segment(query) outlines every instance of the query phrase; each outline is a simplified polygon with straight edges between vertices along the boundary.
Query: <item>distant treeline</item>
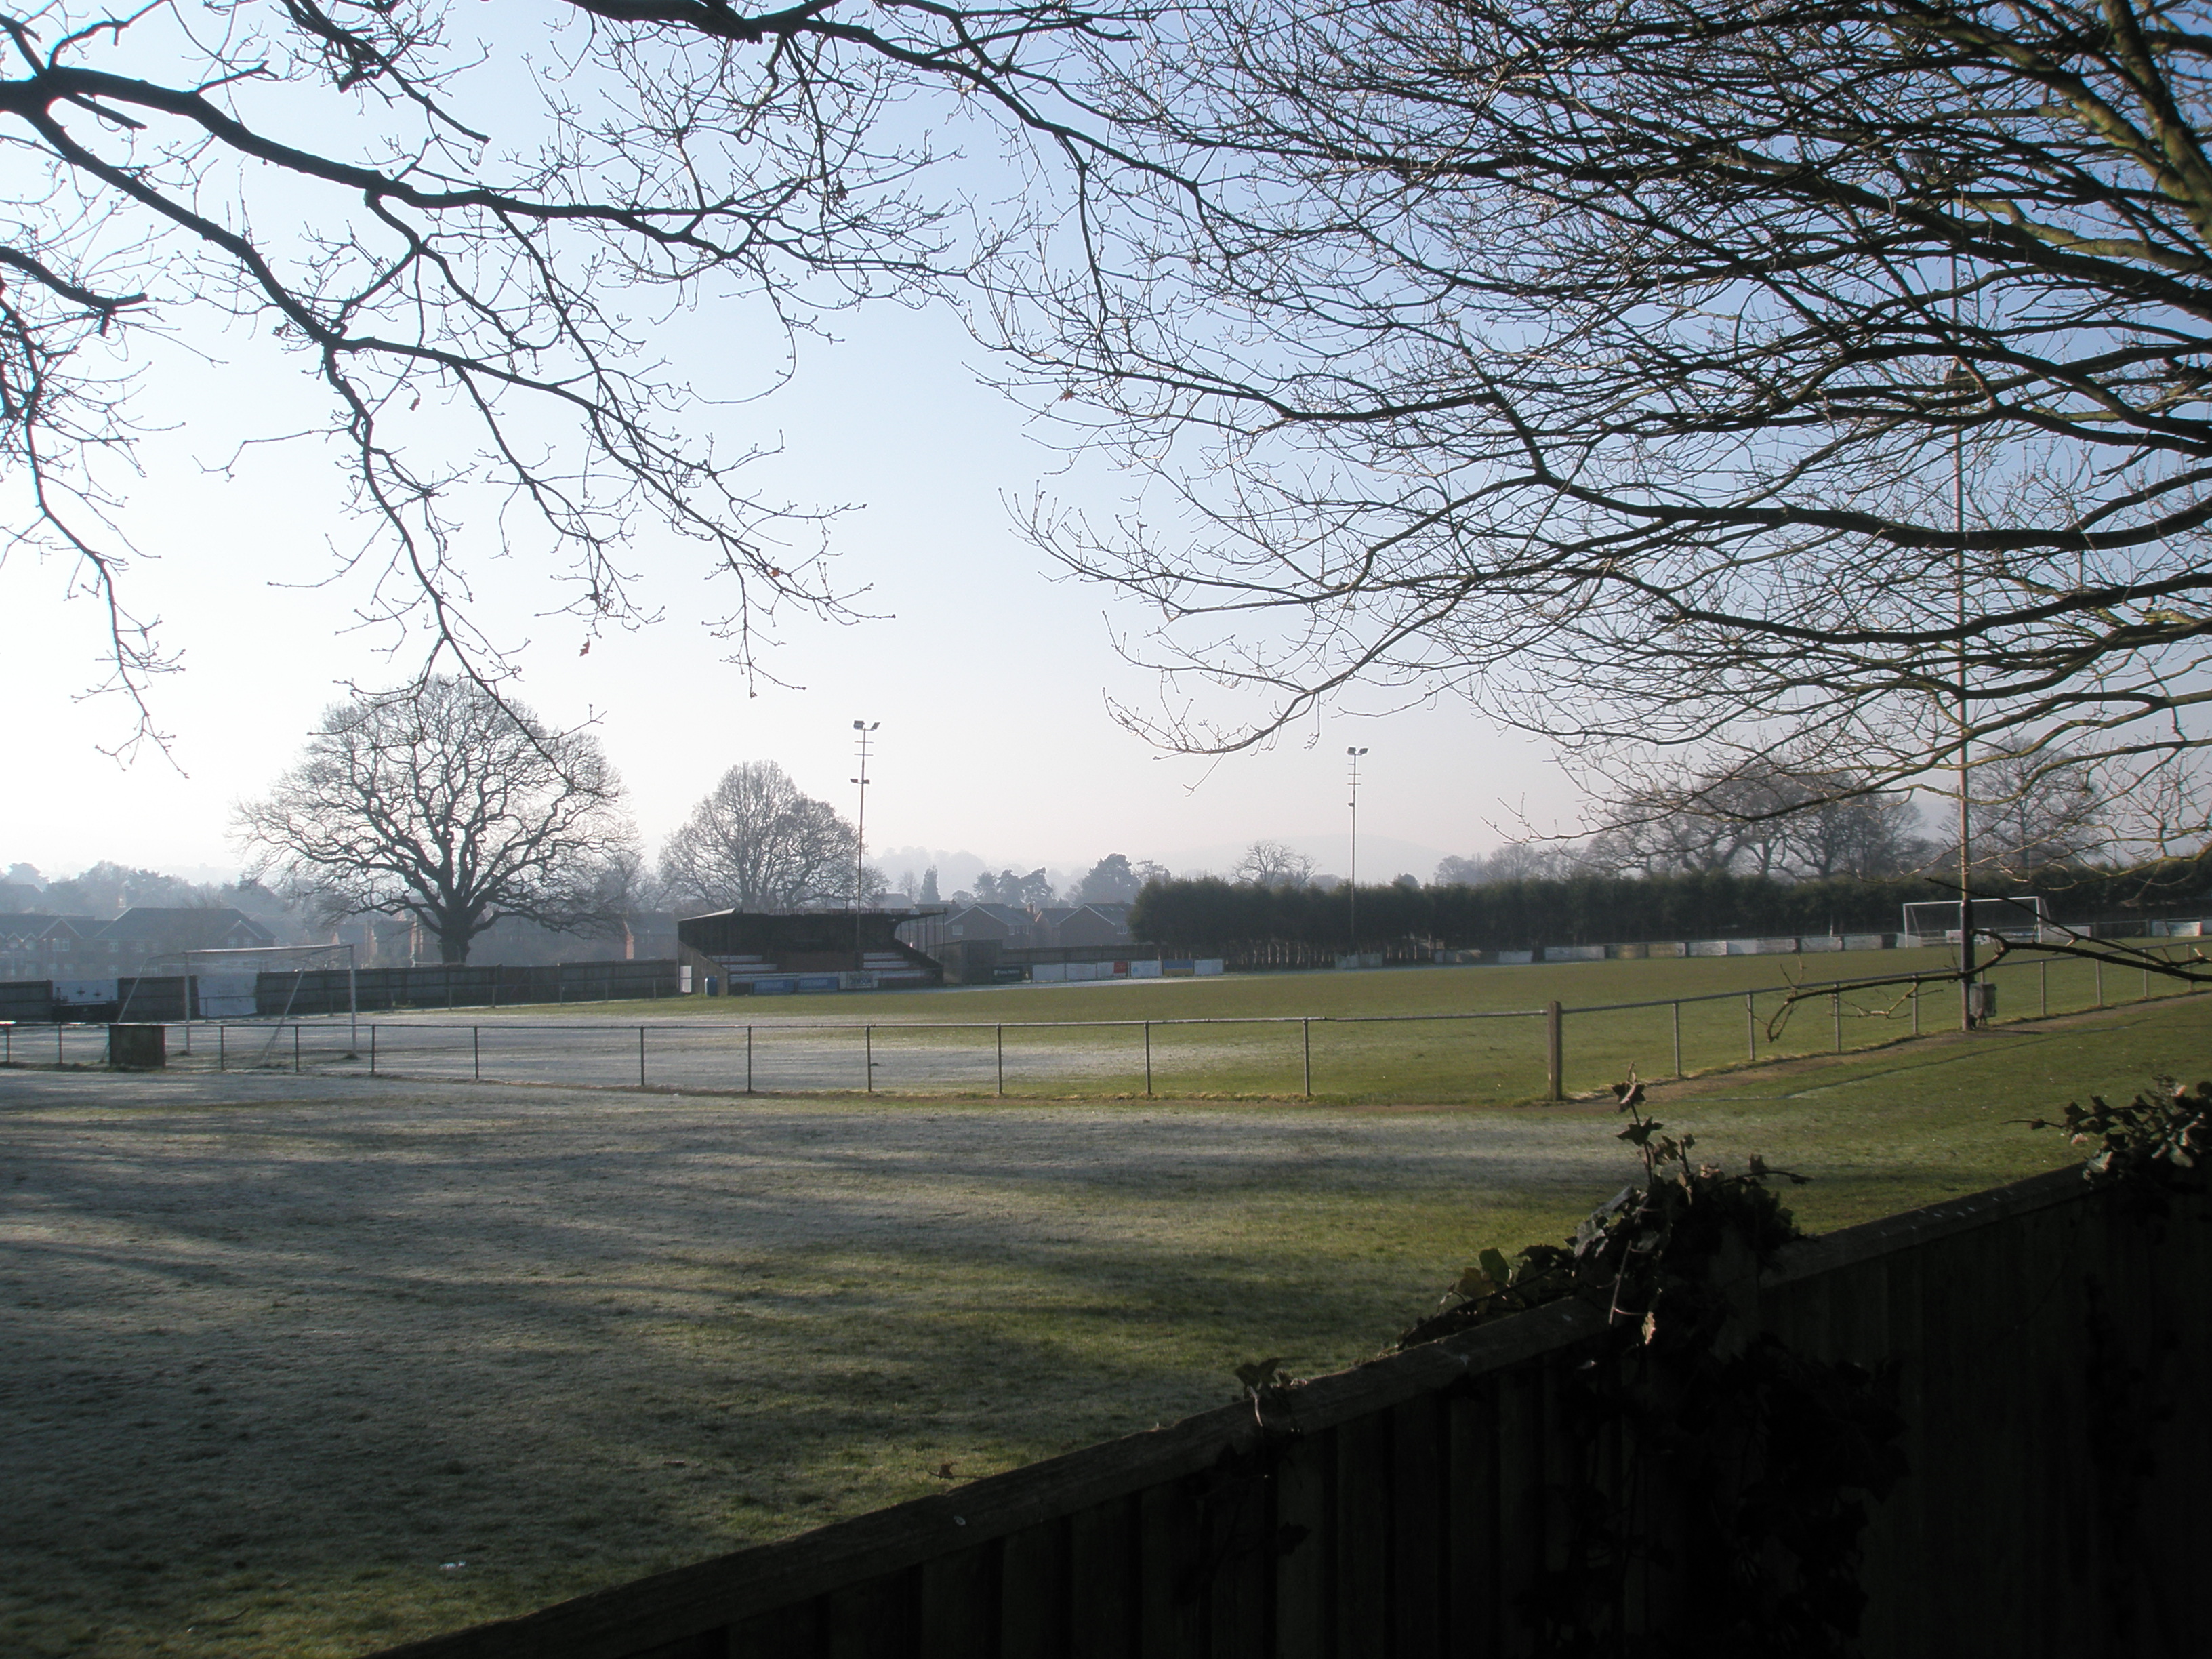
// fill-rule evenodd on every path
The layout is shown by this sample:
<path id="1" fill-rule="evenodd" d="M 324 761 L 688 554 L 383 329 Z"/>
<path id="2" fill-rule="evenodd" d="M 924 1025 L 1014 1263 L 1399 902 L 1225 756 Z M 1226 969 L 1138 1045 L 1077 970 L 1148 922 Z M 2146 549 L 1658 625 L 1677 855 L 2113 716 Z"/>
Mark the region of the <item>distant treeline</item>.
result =
<path id="1" fill-rule="evenodd" d="M 1946 890 L 1925 877 L 1787 882 L 1760 876 L 1720 872 L 1644 877 L 1584 875 L 1465 886 L 1362 885 L 1357 896 L 1358 948 L 1407 957 L 1419 947 L 1520 950 L 1586 944 L 1898 931 L 1904 903 L 1942 899 Z M 1137 938 L 1182 955 L 1217 955 L 1253 964 L 1302 965 L 1352 949 L 1347 890 L 1255 886 L 1210 878 L 1149 882 L 1135 902 L 1129 924 Z M 2212 860 L 2200 860 L 2124 872 L 2048 869 L 2024 880 L 1990 878 L 1976 890 L 1985 895 L 2040 892 L 2057 921 L 2078 923 L 2182 913 L 2212 899 Z"/>

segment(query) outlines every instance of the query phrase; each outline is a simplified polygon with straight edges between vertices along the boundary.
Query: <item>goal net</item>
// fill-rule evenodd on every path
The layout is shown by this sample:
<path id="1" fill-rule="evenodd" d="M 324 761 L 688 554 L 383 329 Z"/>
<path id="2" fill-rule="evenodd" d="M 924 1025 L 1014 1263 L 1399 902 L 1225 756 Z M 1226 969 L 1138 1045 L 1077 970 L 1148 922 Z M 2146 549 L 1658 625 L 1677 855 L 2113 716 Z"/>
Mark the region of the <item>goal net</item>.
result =
<path id="1" fill-rule="evenodd" d="M 1996 935 L 2015 940 L 2035 942 L 2057 931 L 2050 926 L 2046 900 L 2035 894 L 2008 897 L 1976 898 L 1971 901 L 1971 924 L 1977 935 Z M 1960 906 L 1956 899 L 1906 902 L 1903 907 L 1903 932 L 1929 944 L 1960 942 Z"/>
<path id="2" fill-rule="evenodd" d="M 265 1012 L 277 1020 L 289 1016 L 307 972 L 351 969 L 355 948 L 349 944 L 325 944 L 187 951 L 149 962 L 146 971 L 167 970 L 183 975 L 192 983 L 192 1018 L 221 1020 L 251 1019 L 264 1012 L 259 1004 L 260 982 L 264 975 L 282 975 L 282 1000 Z"/>

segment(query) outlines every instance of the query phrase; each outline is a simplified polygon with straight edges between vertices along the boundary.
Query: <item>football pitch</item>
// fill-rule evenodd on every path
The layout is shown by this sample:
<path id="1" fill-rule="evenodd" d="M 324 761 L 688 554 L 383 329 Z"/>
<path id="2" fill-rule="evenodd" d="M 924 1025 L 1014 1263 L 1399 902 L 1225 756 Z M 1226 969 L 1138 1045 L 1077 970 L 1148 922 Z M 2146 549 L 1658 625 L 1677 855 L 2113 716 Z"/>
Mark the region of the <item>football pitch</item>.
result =
<path id="1" fill-rule="evenodd" d="M 1956 1027 L 1960 994 L 1956 983 L 1848 985 L 1944 972 L 1950 953 L 1927 950 L 1304 974 L 945 991 L 707 999 L 374 1014 L 362 1030 L 327 1020 L 195 1032 L 190 1065 L 368 1073 L 416 1079 L 774 1094 L 814 1092 L 1042 1099 L 1164 1097 L 1511 1104 L 1549 1097 L 1549 1004 L 1559 1003 L 1562 1091 L 1589 1095 L 1635 1070 L 1646 1079 L 1703 1075 L 1778 1058 L 1873 1048 Z M 2176 981 L 2069 959 L 2019 957 L 1994 970 L 2000 1024 L 2177 994 Z M 1792 984 L 1813 993 L 1788 1006 Z"/>
<path id="2" fill-rule="evenodd" d="M 1558 1237 L 1634 1172 L 1608 1106 L 1120 1100 L 760 1098 L 269 1073 L 142 1074 L 0 1072 L 0 1429 L 10 1450 L 10 1503 L 0 1508 L 0 1650 L 35 1655 L 354 1655 L 795 1531 L 1223 1402 L 1238 1364 L 1268 1356 L 1311 1375 L 1371 1355 L 1424 1313 L 1474 1252 Z M 2091 1092 L 2130 1094 L 2155 1074 L 2212 1073 L 2206 1001 L 2192 998 L 1709 1075 L 1656 1091 L 1657 1115 L 1724 1162 L 1756 1153 L 1814 1178 L 1785 1200 L 1817 1231 L 1999 1183 L 2076 1155 L 2015 1121 Z M 1097 988 L 1097 998 L 1249 995 L 1222 985 Z M 1359 996 L 1429 975 L 1321 978 Z M 1020 993 L 904 1000 L 951 1011 Z"/>

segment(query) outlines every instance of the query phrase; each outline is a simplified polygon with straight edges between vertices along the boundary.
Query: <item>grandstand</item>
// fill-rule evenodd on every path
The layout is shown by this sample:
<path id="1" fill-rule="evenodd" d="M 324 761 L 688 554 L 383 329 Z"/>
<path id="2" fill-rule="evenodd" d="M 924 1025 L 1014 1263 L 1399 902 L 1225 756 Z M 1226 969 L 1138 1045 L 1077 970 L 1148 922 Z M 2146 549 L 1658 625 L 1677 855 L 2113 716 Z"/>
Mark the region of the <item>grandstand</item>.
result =
<path id="1" fill-rule="evenodd" d="M 904 911 L 757 913 L 730 910 L 682 919 L 677 927 L 681 945 L 711 960 L 720 971 L 717 990 L 757 994 L 842 990 L 908 988 L 941 985 L 945 975 L 939 962 L 898 940 L 894 929 L 911 915 Z"/>

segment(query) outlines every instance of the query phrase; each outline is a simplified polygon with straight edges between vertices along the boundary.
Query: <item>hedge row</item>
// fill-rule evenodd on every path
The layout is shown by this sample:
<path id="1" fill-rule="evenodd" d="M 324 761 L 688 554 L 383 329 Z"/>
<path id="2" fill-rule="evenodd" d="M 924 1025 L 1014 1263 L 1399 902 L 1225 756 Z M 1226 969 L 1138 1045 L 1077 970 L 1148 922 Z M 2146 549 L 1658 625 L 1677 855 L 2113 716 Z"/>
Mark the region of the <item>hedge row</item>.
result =
<path id="1" fill-rule="evenodd" d="M 1945 897 L 1944 888 L 1926 877 L 1790 883 L 1759 876 L 1714 873 L 1638 878 L 1589 875 L 1465 886 L 1360 886 L 1357 903 L 1357 948 L 1399 954 L 1410 945 L 1511 951 L 1582 944 L 1898 931 L 1903 904 Z M 1137 938 L 1176 952 L 1292 963 L 1353 948 L 1351 896 L 1346 890 L 1266 889 L 1210 878 L 1148 883 L 1133 908 L 1129 923 Z M 2212 860 L 2200 860 L 2130 871 L 2047 870 L 2027 882 L 1984 888 L 1982 892 L 2040 892 L 2057 921 L 2076 923 L 2194 912 L 2212 896 Z"/>

